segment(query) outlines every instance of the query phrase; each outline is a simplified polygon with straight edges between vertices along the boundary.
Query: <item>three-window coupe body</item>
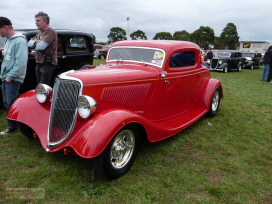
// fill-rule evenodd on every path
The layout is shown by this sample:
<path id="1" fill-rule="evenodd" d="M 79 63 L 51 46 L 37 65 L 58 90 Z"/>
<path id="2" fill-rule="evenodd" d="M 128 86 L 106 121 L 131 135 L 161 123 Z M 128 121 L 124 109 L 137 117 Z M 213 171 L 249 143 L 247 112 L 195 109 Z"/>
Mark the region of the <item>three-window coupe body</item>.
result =
<path id="1" fill-rule="evenodd" d="M 213 59 L 208 59 L 207 61 L 203 62 L 203 65 L 207 66 L 207 68 L 211 71 L 220 71 L 226 73 L 232 71 L 241 71 L 242 67 L 241 57 L 242 55 L 240 51 L 234 50 L 219 50 L 214 52 L 215 57 L 211 58 Z"/>
<path id="2" fill-rule="evenodd" d="M 262 54 L 259 52 L 244 52 L 243 54 L 242 52 L 242 56 L 241 60 L 242 64 L 242 68 L 247 68 L 254 69 L 256 66 L 256 68 L 260 68 L 261 65 L 262 67 Z"/>
<path id="3" fill-rule="evenodd" d="M 92 158 L 95 171 L 103 177 L 109 179 L 115 179 L 125 174 L 133 164 L 141 141 L 146 138 L 149 142 L 159 141 L 174 135 L 195 122 L 204 115 L 215 116 L 218 111 L 223 92 L 222 85 L 219 80 L 211 78 L 209 70 L 202 65 L 200 46 L 193 43 L 181 41 L 148 40 L 136 41 L 122 41 L 114 43 L 110 48 L 104 65 L 65 72 L 57 76 L 53 88 L 40 83 L 35 89 L 25 93 L 18 98 L 9 110 L 7 118 L 18 121 L 20 132 L 29 137 L 38 137 L 43 148 L 50 152 L 63 150 L 65 154 L 75 154 L 85 158 Z"/>

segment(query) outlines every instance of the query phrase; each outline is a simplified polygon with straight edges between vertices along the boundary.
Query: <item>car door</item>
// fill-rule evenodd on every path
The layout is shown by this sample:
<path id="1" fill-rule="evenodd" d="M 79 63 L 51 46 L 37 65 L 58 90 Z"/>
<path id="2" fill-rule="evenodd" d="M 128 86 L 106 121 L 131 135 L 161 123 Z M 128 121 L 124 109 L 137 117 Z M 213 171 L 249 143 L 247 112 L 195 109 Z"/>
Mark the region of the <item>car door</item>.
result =
<path id="1" fill-rule="evenodd" d="M 232 52 L 230 58 L 229 63 L 228 63 L 230 68 L 235 70 L 236 69 L 238 68 L 238 65 L 241 59 L 242 54 L 238 52 Z"/>
<path id="2" fill-rule="evenodd" d="M 181 51 L 174 53 L 168 63 L 165 67 L 167 71 L 167 75 L 161 78 L 159 81 L 160 90 L 158 99 L 154 108 L 154 120 L 161 120 L 175 116 L 192 109 L 195 105 L 194 95 L 195 91 L 200 79 L 199 71 L 196 67 L 195 60 L 195 51 Z"/>

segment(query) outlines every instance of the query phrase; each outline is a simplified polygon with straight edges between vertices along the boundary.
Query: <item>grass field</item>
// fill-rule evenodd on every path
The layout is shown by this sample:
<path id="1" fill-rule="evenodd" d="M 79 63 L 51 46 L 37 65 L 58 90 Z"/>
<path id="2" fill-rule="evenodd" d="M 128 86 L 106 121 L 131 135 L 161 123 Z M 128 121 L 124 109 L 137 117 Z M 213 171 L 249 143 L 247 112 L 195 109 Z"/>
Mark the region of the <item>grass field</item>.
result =
<path id="1" fill-rule="evenodd" d="M 213 118 L 204 117 L 191 126 L 170 139 L 155 143 L 142 145 L 141 149 L 133 166 L 126 175 L 116 180 L 110 181 L 104 180 L 94 174 L 91 161 L 75 156 L 64 156 L 62 152 L 48 153 L 42 149 L 38 140 L 29 140 L 19 132 L 6 136 L 0 136 L 1 163 L 0 168 L 0 203 L 44 203 L 48 204 L 63 203 L 103 203 L 107 204 L 128 203 L 133 203 L 145 204 L 149 203 L 194 204 L 261 204 L 272 203 L 272 137 L 271 133 L 272 115 L 272 85 L 260 80 L 261 73 L 263 68 L 252 70 L 244 69 L 240 72 L 222 73 L 212 72 L 212 77 L 220 80 L 223 84 L 225 96 L 217 116 Z M 44 198 L 36 199 L 28 199 L 6 198 L 7 188 L 37 188 L 45 190 Z M 1 110 L 0 115 L 0 127 L 2 131 L 6 128 L 5 111 Z M 95 65 L 104 62 L 95 61 Z"/>

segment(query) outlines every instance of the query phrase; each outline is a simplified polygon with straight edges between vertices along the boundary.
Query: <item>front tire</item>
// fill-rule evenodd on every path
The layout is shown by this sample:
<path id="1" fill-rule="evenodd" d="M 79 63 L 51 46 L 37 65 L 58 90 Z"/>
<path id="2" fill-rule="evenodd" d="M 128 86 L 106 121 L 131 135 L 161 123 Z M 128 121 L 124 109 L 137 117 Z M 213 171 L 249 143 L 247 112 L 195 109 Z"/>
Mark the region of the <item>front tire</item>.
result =
<path id="1" fill-rule="evenodd" d="M 213 96 L 211 101 L 209 110 L 207 114 L 208 116 L 213 117 L 216 115 L 219 109 L 221 99 L 222 95 L 221 89 L 218 85 L 215 91 L 214 90 Z"/>
<path id="2" fill-rule="evenodd" d="M 131 167 L 136 157 L 137 152 L 139 147 L 139 135 L 137 130 L 134 126 L 130 125 L 120 130 L 115 136 L 103 152 L 98 156 L 93 159 L 93 163 L 95 172 L 101 176 L 106 179 L 112 180 L 124 175 Z"/>
<path id="3" fill-rule="evenodd" d="M 238 65 L 238 70 L 236 71 L 240 72 L 242 70 L 242 66 L 240 65 Z"/>
<path id="4" fill-rule="evenodd" d="M 225 68 L 224 66 L 223 72 L 226 73 L 228 72 L 228 66 L 226 66 Z"/>

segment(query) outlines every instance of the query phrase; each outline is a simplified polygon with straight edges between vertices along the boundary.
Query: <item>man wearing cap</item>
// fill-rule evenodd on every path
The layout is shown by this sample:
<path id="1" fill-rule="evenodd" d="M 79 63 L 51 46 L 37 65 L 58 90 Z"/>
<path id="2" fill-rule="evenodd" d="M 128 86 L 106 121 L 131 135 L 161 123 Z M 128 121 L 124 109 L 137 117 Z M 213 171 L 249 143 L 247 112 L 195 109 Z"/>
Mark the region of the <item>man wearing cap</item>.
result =
<path id="1" fill-rule="evenodd" d="M 28 55 L 27 41 L 24 35 L 15 32 L 11 22 L 8 18 L 4 17 L 0 17 L 0 33 L 1 37 L 6 37 L 7 39 L 1 56 L 3 59 L 1 67 L 2 92 L 3 98 L 3 102 L 6 109 L 8 110 L 12 104 L 18 96 L 20 86 L 23 82 L 25 77 L 27 65 Z M 1 135 L 5 135 L 18 129 L 17 122 L 11 120 L 7 120 L 8 122 L 8 128 L 4 131 L 0 132 Z"/>
<path id="2" fill-rule="evenodd" d="M 49 25 L 50 18 L 47 14 L 43 12 L 39 12 L 39 13 L 35 15 L 35 20 L 37 28 L 40 30 L 33 39 L 31 39 L 28 43 L 28 47 L 33 48 L 35 48 L 36 69 L 36 73 L 37 83 L 41 83 L 45 84 L 50 85 L 51 78 L 56 68 L 57 62 L 57 35 L 54 29 L 52 29 Z"/>

